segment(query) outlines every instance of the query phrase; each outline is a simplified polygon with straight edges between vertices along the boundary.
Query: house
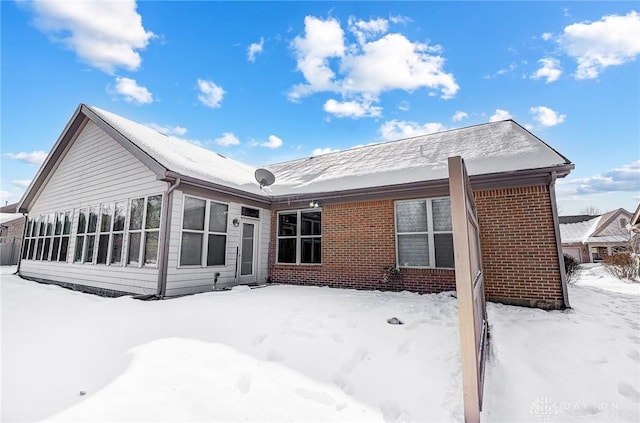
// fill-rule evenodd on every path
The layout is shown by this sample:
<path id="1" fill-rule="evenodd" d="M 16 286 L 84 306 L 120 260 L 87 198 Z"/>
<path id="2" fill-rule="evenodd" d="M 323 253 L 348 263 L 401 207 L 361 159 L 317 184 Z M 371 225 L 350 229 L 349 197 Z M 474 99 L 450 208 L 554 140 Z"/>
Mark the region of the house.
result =
<path id="1" fill-rule="evenodd" d="M 598 216 L 587 215 L 559 216 L 560 229 L 563 253 L 573 256 L 579 263 L 597 262 L 607 256 L 629 250 L 630 233 L 627 227 L 633 216 L 624 209 L 620 208 Z"/>
<path id="2" fill-rule="evenodd" d="M 487 298 L 506 303 L 549 308 L 568 307 L 555 200 L 555 180 L 569 174 L 574 164 L 512 120 L 508 120 L 341 151 L 267 166 L 276 179 L 270 187 L 256 180 L 254 168 L 98 108 L 80 104 L 20 202 L 20 211 L 29 214 L 26 239 L 19 270 L 21 277 L 107 294 L 145 294 L 163 297 L 201 292 L 234 284 L 271 282 L 366 289 L 404 289 L 424 293 L 455 290 L 454 258 L 448 183 L 447 157 L 459 155 L 465 159 L 475 197 L 480 231 Z"/>
<path id="3" fill-rule="evenodd" d="M 631 220 L 629 225 L 629 229 L 632 233 L 636 234 L 640 234 L 640 204 L 639 204 Z"/>
<path id="4" fill-rule="evenodd" d="M 17 204 L 15 203 L 10 205 L 6 205 L 0 208 L 0 265 L 14 265 L 18 263 L 21 247 L 22 238 L 26 219 L 22 214 L 16 213 L 17 208 Z"/>

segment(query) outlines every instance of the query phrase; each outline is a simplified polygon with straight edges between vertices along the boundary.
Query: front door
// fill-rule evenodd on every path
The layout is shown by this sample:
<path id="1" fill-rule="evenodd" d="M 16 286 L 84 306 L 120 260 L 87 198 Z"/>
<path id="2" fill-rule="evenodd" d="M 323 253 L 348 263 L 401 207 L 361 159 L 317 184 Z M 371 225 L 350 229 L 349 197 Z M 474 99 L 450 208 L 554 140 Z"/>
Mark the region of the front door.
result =
<path id="1" fill-rule="evenodd" d="M 257 226 L 255 222 L 243 220 L 242 222 L 241 235 L 241 240 L 239 260 L 240 267 L 239 276 L 239 282 L 243 284 L 257 283 L 256 262 L 256 246 L 257 234 L 256 232 Z"/>

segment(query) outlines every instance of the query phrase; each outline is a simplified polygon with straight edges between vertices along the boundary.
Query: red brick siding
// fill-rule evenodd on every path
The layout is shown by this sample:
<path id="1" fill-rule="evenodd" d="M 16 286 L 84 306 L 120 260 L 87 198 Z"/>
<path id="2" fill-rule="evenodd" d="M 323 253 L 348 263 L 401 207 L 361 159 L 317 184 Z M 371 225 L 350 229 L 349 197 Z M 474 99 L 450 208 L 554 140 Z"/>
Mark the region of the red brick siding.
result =
<path id="1" fill-rule="evenodd" d="M 481 236 L 483 266 L 485 274 L 485 288 L 487 297 L 492 299 L 544 307 L 562 307 L 563 298 L 560 272 L 549 188 L 545 186 L 536 186 L 483 191 L 475 193 Z"/>
<path id="2" fill-rule="evenodd" d="M 275 264 L 276 243 L 275 234 L 271 241 L 270 276 L 273 282 L 283 283 L 339 287 L 361 289 L 398 290 L 404 289 L 424 293 L 438 292 L 455 289 L 455 279 L 453 270 L 403 269 L 401 279 L 391 276 L 387 282 L 383 282 L 384 269 L 396 264 L 395 241 L 394 207 L 392 199 L 330 205 L 324 206 L 322 210 L 322 265 L 283 265 Z M 273 234 L 277 232 L 277 212 L 272 212 Z"/>
<path id="3" fill-rule="evenodd" d="M 487 298 L 501 301 L 541 307 L 562 307 L 562 291 L 549 188 L 544 186 L 483 191 L 475 193 L 480 225 Z M 277 220 L 277 212 L 272 213 L 273 234 L 270 247 L 270 277 L 273 282 L 364 289 L 394 290 L 405 289 L 422 293 L 429 293 L 455 290 L 455 271 L 448 269 L 402 269 L 401 283 L 391 276 L 388 283 L 383 283 L 384 268 L 395 264 L 396 258 L 395 245 L 394 200 L 381 200 L 323 206 L 322 213 L 322 265 L 280 265 L 275 263 Z"/>

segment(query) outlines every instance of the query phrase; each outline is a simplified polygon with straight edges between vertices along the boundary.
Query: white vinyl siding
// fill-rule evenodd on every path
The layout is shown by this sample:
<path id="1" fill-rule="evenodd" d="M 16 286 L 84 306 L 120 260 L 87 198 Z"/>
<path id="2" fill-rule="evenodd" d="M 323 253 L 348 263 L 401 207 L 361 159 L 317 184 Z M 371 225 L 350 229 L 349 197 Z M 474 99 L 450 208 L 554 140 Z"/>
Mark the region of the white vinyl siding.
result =
<path id="1" fill-rule="evenodd" d="M 229 205 L 222 203 L 185 195 L 183 210 L 180 255 L 180 267 L 192 265 L 201 266 L 224 266 L 226 262 L 226 252 Z"/>
<path id="2" fill-rule="evenodd" d="M 236 218 L 241 219 L 241 207 L 245 205 L 216 198 L 214 193 L 207 200 L 220 203 L 228 204 L 227 237 L 224 266 L 179 266 L 183 219 L 184 199 L 190 195 L 177 188 L 173 193 L 172 213 L 168 256 L 169 256 L 167 275 L 167 296 L 190 294 L 192 293 L 212 291 L 216 273 L 220 274 L 217 279 L 218 286 L 226 286 L 233 285 L 236 281 L 236 263 L 237 253 L 240 243 L 240 230 L 242 225 L 236 227 L 231 223 Z M 270 230 L 270 211 L 266 209 L 260 209 L 260 219 L 255 219 L 258 241 L 256 253 L 258 257 L 256 270 L 258 282 L 264 282 L 268 275 L 268 254 Z"/>
<path id="3" fill-rule="evenodd" d="M 166 191 L 167 183 L 157 180 L 156 175 L 92 122 L 88 122 L 76 139 L 68 148 L 35 200 L 29 214 L 30 217 L 71 210 L 71 231 L 66 261 L 56 262 L 24 260 L 21 265 L 21 274 L 28 277 L 79 284 L 100 288 L 144 294 L 156 293 L 158 272 L 156 265 L 139 267 L 115 265 L 109 266 L 72 263 L 76 249 L 78 220 L 80 208 L 98 207 L 102 204 L 109 204 L 130 199 L 159 195 Z M 122 251 L 127 251 L 127 236 L 123 241 Z"/>

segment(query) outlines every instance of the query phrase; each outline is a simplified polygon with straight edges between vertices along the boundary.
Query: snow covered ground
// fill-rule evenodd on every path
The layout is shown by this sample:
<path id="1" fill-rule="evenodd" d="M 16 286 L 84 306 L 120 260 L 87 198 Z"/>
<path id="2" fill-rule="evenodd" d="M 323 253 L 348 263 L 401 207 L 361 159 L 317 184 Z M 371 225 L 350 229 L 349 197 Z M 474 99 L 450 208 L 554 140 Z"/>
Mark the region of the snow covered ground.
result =
<path id="1" fill-rule="evenodd" d="M 144 302 L 126 297 L 110 299 L 26 281 L 10 274 L 15 268 L 3 267 L 0 288 L 2 327 L 2 421 L 285 421 L 462 421 L 462 398 L 458 343 L 456 300 L 449 294 L 427 295 L 355 291 L 312 287 L 277 286 L 255 289 L 242 288 L 163 301 Z M 490 356 L 486 376 L 483 421 L 607 421 L 640 422 L 640 283 L 628 284 L 614 279 L 598 267 L 582 268 L 576 284 L 570 286 L 571 311 L 553 312 L 494 304 L 488 304 L 491 335 Z M 389 325 L 386 319 L 397 316 L 404 325 Z"/>

